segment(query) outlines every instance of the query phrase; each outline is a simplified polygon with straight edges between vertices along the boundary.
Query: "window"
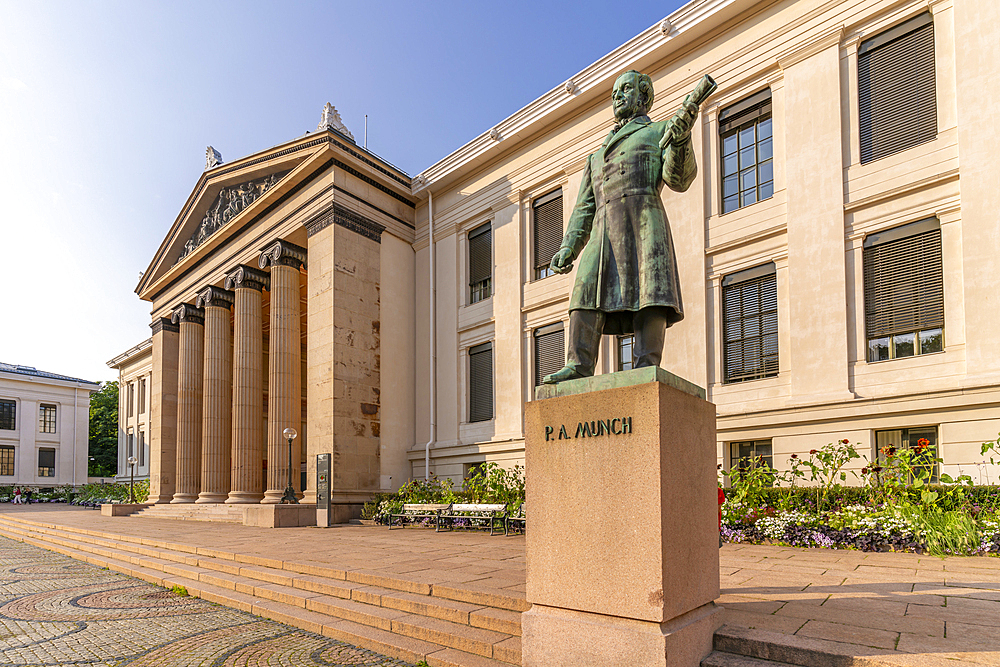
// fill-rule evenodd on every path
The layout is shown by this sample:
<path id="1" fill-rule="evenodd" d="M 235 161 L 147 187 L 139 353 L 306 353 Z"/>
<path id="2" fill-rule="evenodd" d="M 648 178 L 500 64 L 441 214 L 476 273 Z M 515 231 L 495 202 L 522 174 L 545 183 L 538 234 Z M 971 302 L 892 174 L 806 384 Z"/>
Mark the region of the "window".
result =
<path id="1" fill-rule="evenodd" d="M 14 476 L 15 447 L 11 446 L 0 446 L 0 476 Z"/>
<path id="2" fill-rule="evenodd" d="M 41 433 L 56 433 L 56 405 L 40 405 L 39 420 L 39 428 Z"/>
<path id="3" fill-rule="evenodd" d="M 925 438 L 928 442 L 928 446 L 920 458 L 926 457 L 925 469 L 929 474 L 924 480 L 934 483 L 939 482 L 939 473 L 936 462 L 932 459 L 937 458 L 937 427 L 928 427 L 875 431 L 875 437 L 876 459 L 884 468 L 890 447 L 909 449 L 916 448 L 920 440 Z"/>
<path id="4" fill-rule="evenodd" d="M 634 335 L 620 335 L 615 337 L 616 349 L 616 371 L 632 370 L 634 367 Z"/>
<path id="5" fill-rule="evenodd" d="M 719 115 L 720 139 L 722 150 L 722 214 L 727 213 L 771 197 L 774 191 L 771 92 L 767 89 L 723 110 Z"/>
<path id="6" fill-rule="evenodd" d="M 138 466 L 145 466 L 145 437 L 143 431 L 139 431 L 138 440 L 138 451 L 137 455 L 138 461 Z"/>
<path id="7" fill-rule="evenodd" d="M 55 477 L 55 449 L 42 448 L 38 450 L 38 477 Z"/>
<path id="8" fill-rule="evenodd" d="M 535 372 L 535 387 L 541 385 L 544 377 L 562 369 L 565 364 L 565 341 L 563 324 L 561 322 L 536 329 L 533 334 L 534 342 Z"/>
<path id="9" fill-rule="evenodd" d="M 127 435 L 127 451 L 126 460 L 130 457 L 134 456 L 134 434 L 130 431 Z"/>
<path id="10" fill-rule="evenodd" d="M 486 343 L 469 348 L 470 384 L 469 396 L 470 400 L 469 422 L 487 421 L 493 419 L 493 380 L 492 343 Z"/>
<path id="11" fill-rule="evenodd" d="M 480 462 L 478 463 L 464 464 L 464 474 L 463 479 L 469 479 L 478 474 L 485 472 L 486 462 Z"/>
<path id="12" fill-rule="evenodd" d="M 135 382 L 128 384 L 127 391 L 127 416 L 132 418 L 134 411 L 135 387 Z"/>
<path id="13" fill-rule="evenodd" d="M 1 400 L 0 403 L 0 430 L 16 430 L 16 401 Z"/>
<path id="14" fill-rule="evenodd" d="M 549 265 L 553 256 L 561 246 L 563 234 L 563 202 L 561 188 L 535 200 L 532 205 L 534 226 L 533 232 L 534 240 L 534 257 L 535 279 L 540 279 L 554 274 Z"/>
<path id="15" fill-rule="evenodd" d="M 930 13 L 925 13 L 861 43 L 858 52 L 859 117 L 861 163 L 867 163 L 934 139 L 937 135 L 936 114 L 936 94 L 933 23 Z"/>
<path id="16" fill-rule="evenodd" d="M 944 321 L 941 234 L 938 219 L 931 218 L 867 236 L 863 245 L 865 320 L 869 362 L 881 361 L 944 351 L 943 333 Z"/>
<path id="17" fill-rule="evenodd" d="M 735 442 L 730 443 L 731 456 L 730 463 L 730 470 L 742 470 L 761 465 L 773 468 L 772 460 L 772 442 L 768 440 L 761 440 L 757 441 Z"/>
<path id="18" fill-rule="evenodd" d="M 726 276 L 722 282 L 723 334 L 723 362 L 725 383 L 738 382 L 776 376 L 778 372 L 778 334 L 775 264 L 771 263 Z"/>
<path id="19" fill-rule="evenodd" d="M 468 238 L 469 252 L 469 259 L 470 303 L 476 303 L 492 296 L 491 286 L 492 260 L 491 227 L 489 222 L 469 232 Z"/>
<path id="20" fill-rule="evenodd" d="M 146 409 L 145 405 L 146 403 L 146 382 L 145 378 L 139 380 L 139 388 L 138 395 L 139 404 L 138 411 L 140 415 L 145 413 Z"/>

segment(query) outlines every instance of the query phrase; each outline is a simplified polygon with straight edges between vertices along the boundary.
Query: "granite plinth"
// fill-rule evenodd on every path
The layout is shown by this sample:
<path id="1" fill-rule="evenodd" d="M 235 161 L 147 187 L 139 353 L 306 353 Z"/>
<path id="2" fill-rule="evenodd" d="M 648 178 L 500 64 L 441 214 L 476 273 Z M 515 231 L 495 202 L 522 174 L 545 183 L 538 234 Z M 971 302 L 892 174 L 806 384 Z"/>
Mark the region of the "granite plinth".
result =
<path id="1" fill-rule="evenodd" d="M 152 504 L 149 503 L 112 503 L 100 505 L 102 516 L 128 516 L 148 507 Z"/>
<path id="2" fill-rule="evenodd" d="M 244 512 L 244 525 L 260 527 L 288 527 L 311 526 L 316 525 L 316 504 L 261 504 L 259 505 L 246 505 Z"/>
<path id="3" fill-rule="evenodd" d="M 715 407 L 704 399 L 704 390 L 657 367 L 584 379 L 541 388 L 526 408 L 527 558 L 527 600 L 534 605 L 524 618 L 523 654 L 525 667 L 587 664 L 696 666 L 711 649 L 712 632 L 721 624 L 714 601 L 719 595 Z"/>

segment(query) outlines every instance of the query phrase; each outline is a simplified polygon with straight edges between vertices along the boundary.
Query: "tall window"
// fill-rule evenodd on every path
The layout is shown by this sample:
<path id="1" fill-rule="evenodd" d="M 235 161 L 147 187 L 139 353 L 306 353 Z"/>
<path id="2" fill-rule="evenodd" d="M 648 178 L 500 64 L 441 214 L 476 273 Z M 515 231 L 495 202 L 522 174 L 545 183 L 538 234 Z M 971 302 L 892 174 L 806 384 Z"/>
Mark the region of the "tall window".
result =
<path id="1" fill-rule="evenodd" d="M 55 477 L 55 449 L 47 448 L 42 448 L 38 450 L 38 477 Z"/>
<path id="2" fill-rule="evenodd" d="M 138 436 L 138 450 L 137 454 L 138 462 L 138 466 L 142 466 L 145 465 L 145 438 L 144 431 L 140 430 Z"/>
<path id="3" fill-rule="evenodd" d="M 14 468 L 15 456 L 15 447 L 11 446 L 0 446 L 0 476 L 11 476 L 15 474 Z"/>
<path id="4" fill-rule="evenodd" d="M 861 163 L 867 163 L 934 139 L 937 135 L 935 66 L 933 21 L 930 13 L 924 13 L 861 43 L 858 52 L 859 117 Z"/>
<path id="5" fill-rule="evenodd" d="M 616 371 L 630 370 L 634 368 L 634 335 L 619 335 L 615 337 L 616 353 Z"/>
<path id="6" fill-rule="evenodd" d="M 39 429 L 41 433 L 56 433 L 56 416 L 57 408 L 53 405 L 47 405 L 41 404 L 39 410 Z"/>
<path id="7" fill-rule="evenodd" d="M 132 417 L 134 413 L 135 387 L 135 383 L 133 382 L 128 384 L 127 391 L 127 416 Z"/>
<path id="8" fill-rule="evenodd" d="M 481 301 L 491 296 L 492 255 L 491 226 L 489 222 L 469 232 L 468 238 L 469 256 L 469 274 L 470 294 L 469 303 L 475 303 Z"/>
<path id="9" fill-rule="evenodd" d="M 875 431 L 876 460 L 884 467 L 891 448 L 916 450 L 922 439 L 927 440 L 927 446 L 919 449 L 918 466 L 920 459 L 926 459 L 924 467 L 928 474 L 924 481 L 939 482 L 939 471 L 936 463 L 933 459 L 937 457 L 938 440 L 936 426 L 926 427 Z"/>
<path id="10" fill-rule="evenodd" d="M 723 110 L 719 116 L 722 153 L 722 213 L 727 213 L 771 197 L 774 191 L 772 122 L 770 89 L 766 89 Z"/>
<path id="11" fill-rule="evenodd" d="M 776 376 L 778 372 L 778 324 L 775 265 L 771 263 L 726 276 L 722 281 L 723 332 L 723 361 L 725 382 L 738 382 Z"/>
<path id="12" fill-rule="evenodd" d="M 469 400 L 470 404 L 469 417 L 469 422 L 487 421 L 493 419 L 493 378 L 492 343 L 488 342 L 469 348 Z"/>
<path id="13" fill-rule="evenodd" d="M 873 362 L 943 351 L 944 316 L 941 235 L 939 223 L 935 217 L 866 236 L 863 251 L 866 336 L 868 344 L 868 361 Z"/>
<path id="14" fill-rule="evenodd" d="M 535 387 L 541 385 L 543 377 L 561 370 L 565 363 L 565 341 L 563 324 L 561 322 L 536 329 L 533 334 L 534 340 L 535 374 Z"/>
<path id="15" fill-rule="evenodd" d="M 144 414 L 146 409 L 146 379 L 144 378 L 139 380 L 139 386 L 138 395 L 139 405 L 138 410 L 139 414 Z"/>
<path id="16" fill-rule="evenodd" d="M 563 201 L 561 188 L 535 200 L 532 205 L 533 213 L 533 224 L 535 280 L 546 277 L 554 274 L 549 265 L 553 256 L 560 248 L 563 235 Z"/>
<path id="17" fill-rule="evenodd" d="M 127 435 L 127 452 L 126 459 L 135 455 L 134 450 L 134 434 L 130 431 Z"/>
<path id="18" fill-rule="evenodd" d="M 16 430 L 16 401 L 0 400 L 0 430 Z"/>
<path id="19" fill-rule="evenodd" d="M 771 440 L 759 440 L 757 441 L 735 442 L 730 443 L 730 451 L 731 455 L 730 464 L 730 470 L 745 469 L 761 465 L 766 465 L 773 469 L 772 444 Z"/>

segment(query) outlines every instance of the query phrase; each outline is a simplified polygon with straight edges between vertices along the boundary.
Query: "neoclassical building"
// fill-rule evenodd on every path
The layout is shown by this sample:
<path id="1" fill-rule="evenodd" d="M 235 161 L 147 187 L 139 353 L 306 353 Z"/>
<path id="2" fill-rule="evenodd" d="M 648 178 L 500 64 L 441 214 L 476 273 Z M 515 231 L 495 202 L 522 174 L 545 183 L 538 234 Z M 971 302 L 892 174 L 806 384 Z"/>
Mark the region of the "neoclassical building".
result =
<path id="1" fill-rule="evenodd" d="M 925 437 L 937 444 L 948 471 L 984 480 L 998 472 L 982 466 L 979 445 L 1000 432 L 1000 339 L 993 324 L 1000 262 L 993 157 L 1000 153 L 1000 121 L 993 75 L 1000 70 L 1000 6 L 950 0 L 862 0 L 858 2 L 694 0 L 412 178 L 355 143 L 330 107 L 316 132 L 230 163 L 217 164 L 215 151 L 136 290 L 152 304 L 150 472 L 156 502 L 276 503 L 289 477 L 286 427 L 296 428 L 291 471 L 307 501 L 314 500 L 314 455 L 330 453 L 334 501 L 345 506 L 429 472 L 459 480 L 481 462 L 523 463 L 524 409 L 541 378 L 564 362 L 567 307 L 574 275 L 553 275 L 547 266 L 561 239 L 590 154 L 601 146 L 613 123 L 609 92 L 617 75 L 631 68 L 651 74 L 656 93 L 650 117 L 667 118 L 705 72 L 719 83 L 693 130 L 700 173 L 687 193 L 661 192 L 677 252 L 686 318 L 669 330 L 662 366 L 705 388 L 718 411 L 718 457 L 727 468 L 756 455 L 783 469 L 789 456 L 847 437 L 872 461 L 890 444 L 906 447 Z M 599 373 L 628 369 L 632 363 L 631 338 L 605 339 Z"/>
<path id="2" fill-rule="evenodd" d="M 119 418 L 117 471 L 116 480 L 123 481 L 148 479 L 150 464 L 149 430 L 151 407 L 149 396 L 152 373 L 152 338 L 145 340 L 107 362 L 108 366 L 118 372 L 119 394 Z M 136 458 L 134 467 L 127 462 L 131 458 Z"/>

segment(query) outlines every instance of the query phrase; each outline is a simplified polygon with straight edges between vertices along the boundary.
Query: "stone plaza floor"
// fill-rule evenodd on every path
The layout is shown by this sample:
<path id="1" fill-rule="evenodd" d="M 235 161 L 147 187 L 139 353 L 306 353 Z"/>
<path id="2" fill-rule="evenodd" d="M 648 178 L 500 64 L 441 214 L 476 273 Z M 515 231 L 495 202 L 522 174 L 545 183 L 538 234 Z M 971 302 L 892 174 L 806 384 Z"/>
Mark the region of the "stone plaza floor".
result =
<path id="1" fill-rule="evenodd" d="M 328 638 L 178 593 L 0 536 L 0 665 L 35 666 L 48 665 L 158 667 L 234 667 L 266 665 L 301 666 L 404 667 L 409 664 Z"/>

